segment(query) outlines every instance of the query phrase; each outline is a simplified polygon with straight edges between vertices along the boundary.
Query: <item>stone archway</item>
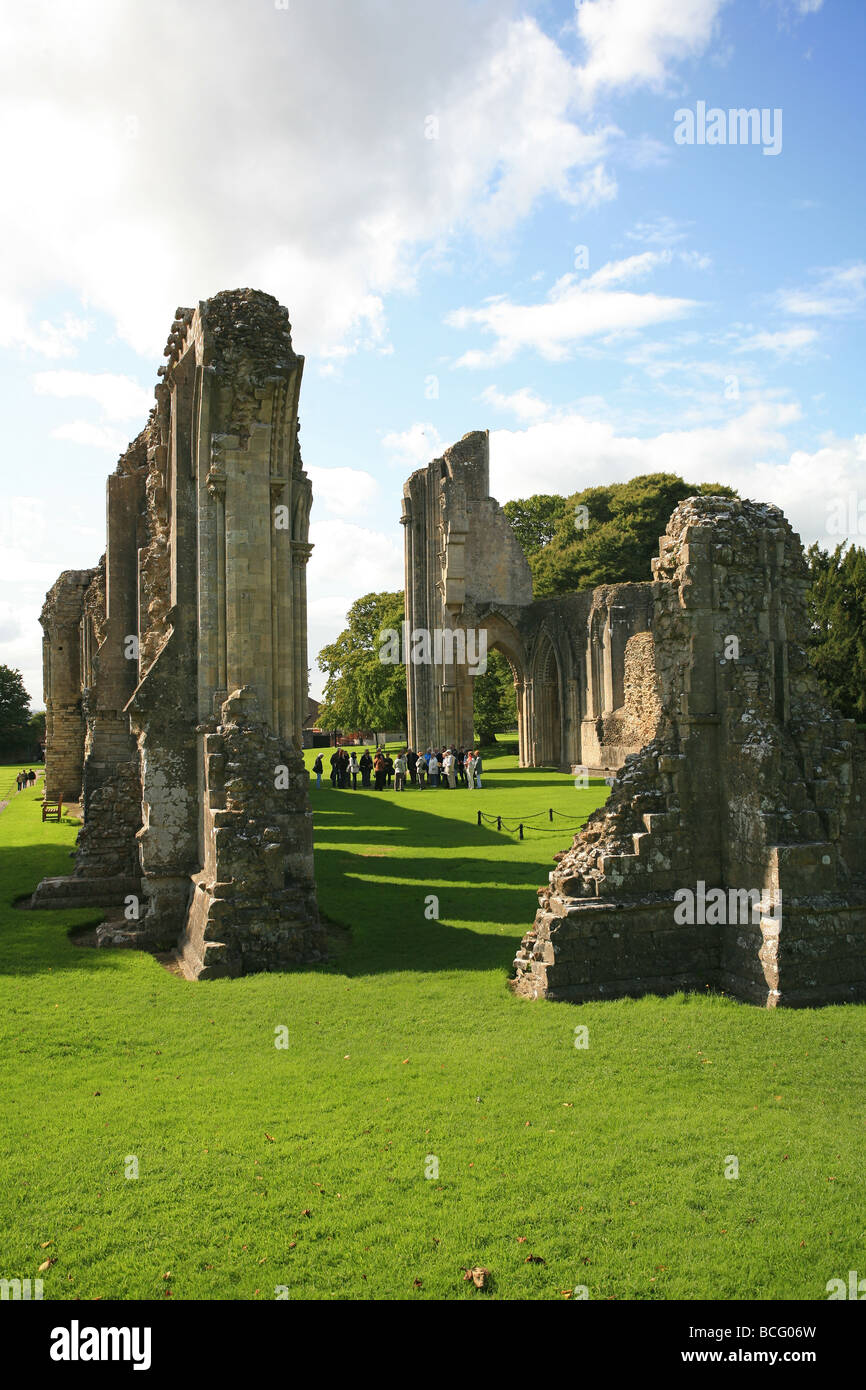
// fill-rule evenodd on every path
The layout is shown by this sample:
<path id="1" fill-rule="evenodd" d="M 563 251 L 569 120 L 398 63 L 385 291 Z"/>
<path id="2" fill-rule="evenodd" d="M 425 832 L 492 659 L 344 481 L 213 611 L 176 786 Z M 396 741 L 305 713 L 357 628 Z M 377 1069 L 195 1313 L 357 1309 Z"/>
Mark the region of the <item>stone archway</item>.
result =
<path id="1" fill-rule="evenodd" d="M 534 753 L 533 762 L 537 765 L 561 766 L 563 745 L 562 724 L 562 681 L 559 662 L 555 647 L 548 633 L 542 628 L 535 650 L 532 665 L 531 696 L 534 732 Z"/>
<path id="2" fill-rule="evenodd" d="M 518 729 L 519 763 L 521 767 L 531 765 L 530 728 L 527 718 L 527 699 L 526 660 L 523 642 L 516 628 L 503 615 L 494 612 L 485 615 L 479 622 L 479 626 L 485 633 L 488 652 L 495 650 L 503 654 L 511 669 L 514 681 Z"/>

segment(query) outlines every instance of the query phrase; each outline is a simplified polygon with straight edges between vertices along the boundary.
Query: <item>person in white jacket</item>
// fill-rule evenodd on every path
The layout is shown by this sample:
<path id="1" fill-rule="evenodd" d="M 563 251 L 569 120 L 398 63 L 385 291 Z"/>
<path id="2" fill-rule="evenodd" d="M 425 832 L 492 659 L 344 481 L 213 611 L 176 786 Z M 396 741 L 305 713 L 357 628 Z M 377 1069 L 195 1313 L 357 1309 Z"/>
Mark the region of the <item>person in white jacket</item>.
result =
<path id="1" fill-rule="evenodd" d="M 407 768 L 407 761 L 405 752 L 400 752 L 394 760 L 395 791 L 405 791 Z"/>
<path id="2" fill-rule="evenodd" d="M 456 760 L 453 753 L 450 749 L 445 752 L 443 757 L 442 768 L 443 772 L 447 778 L 449 788 L 454 789 L 456 786 Z"/>

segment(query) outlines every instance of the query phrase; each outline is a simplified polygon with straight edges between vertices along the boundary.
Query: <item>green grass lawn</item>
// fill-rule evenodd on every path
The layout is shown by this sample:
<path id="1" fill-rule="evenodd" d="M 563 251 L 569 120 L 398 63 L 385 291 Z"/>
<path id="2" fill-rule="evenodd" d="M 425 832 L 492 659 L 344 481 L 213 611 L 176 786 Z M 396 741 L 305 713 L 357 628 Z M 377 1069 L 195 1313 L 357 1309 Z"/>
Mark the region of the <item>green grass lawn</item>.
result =
<path id="1" fill-rule="evenodd" d="M 9 906 L 42 876 L 67 871 L 75 827 L 41 824 L 37 790 L 16 796 L 0 817 L 0 1008 L 6 1074 L 2 1094 L 2 1277 L 34 1277 L 46 1258 L 45 1298 L 273 1298 L 279 1285 L 293 1298 L 552 1298 L 583 1284 L 593 1299 L 826 1298 L 826 1282 L 863 1266 L 866 1217 L 863 1092 L 866 1010 L 854 1006 L 772 1013 L 710 995 L 574 1006 L 519 1001 L 506 988 L 512 959 L 556 850 L 571 837 L 530 831 L 524 841 L 475 825 L 476 809 L 517 817 L 552 806 L 578 819 L 606 794 L 603 784 L 581 793 L 558 772 L 517 770 L 514 758 L 490 759 L 484 791 L 313 792 L 321 909 L 352 930 L 330 967 L 190 985 L 146 955 L 78 948 L 67 931 L 95 919 L 93 912 L 25 914 Z M 462 1269 L 481 1263 L 493 1274 L 489 1294 L 463 1281 Z M 578 1023 L 589 1027 L 589 1048 L 573 1046 Z M 739 1179 L 724 1177 L 729 1154 L 739 1161 Z M 439 920 L 424 916 L 430 895 L 439 899 Z M 284 1025 L 289 1047 L 274 1046 Z"/>

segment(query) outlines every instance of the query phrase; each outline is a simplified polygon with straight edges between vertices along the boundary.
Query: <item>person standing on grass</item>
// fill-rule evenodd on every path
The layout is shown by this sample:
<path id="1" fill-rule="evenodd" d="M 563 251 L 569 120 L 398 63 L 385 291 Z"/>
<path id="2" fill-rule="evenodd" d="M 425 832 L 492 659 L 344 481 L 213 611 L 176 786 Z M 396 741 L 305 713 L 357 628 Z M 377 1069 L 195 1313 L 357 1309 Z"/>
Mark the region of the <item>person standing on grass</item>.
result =
<path id="1" fill-rule="evenodd" d="M 465 749 L 459 748 L 456 755 L 456 771 L 461 785 L 465 786 L 466 781 L 465 774 Z"/>
<path id="2" fill-rule="evenodd" d="M 371 776 L 371 772 L 373 768 L 373 760 L 370 754 L 369 749 L 365 749 L 359 762 L 362 780 L 362 788 L 370 788 Z"/>
<path id="3" fill-rule="evenodd" d="M 349 759 L 348 771 L 351 778 L 351 783 L 352 789 L 357 789 L 357 779 L 359 771 L 359 765 L 354 750 Z"/>
<path id="4" fill-rule="evenodd" d="M 316 785 L 317 789 L 321 788 L 322 782 L 323 766 L 322 755 L 318 753 L 313 765 L 313 771 L 316 775 Z"/>
<path id="5" fill-rule="evenodd" d="M 428 761 L 429 782 L 431 787 L 439 788 L 439 771 L 440 767 L 439 760 L 435 751 L 430 754 Z"/>
<path id="6" fill-rule="evenodd" d="M 393 759 L 389 753 L 385 752 L 385 762 L 386 784 L 387 789 L 392 789 L 392 781 L 394 774 L 394 763 Z"/>
<path id="7" fill-rule="evenodd" d="M 475 751 L 475 754 L 473 770 L 475 775 L 477 789 L 482 789 L 482 757 L 480 749 Z"/>
<path id="8" fill-rule="evenodd" d="M 336 790 L 339 786 L 339 774 L 340 762 L 339 749 L 336 749 L 330 758 L 331 773 L 330 778 L 332 785 Z"/>
<path id="9" fill-rule="evenodd" d="M 466 751 L 464 759 L 464 773 L 465 785 L 470 789 L 474 789 L 474 761 L 472 749 Z"/>
<path id="10" fill-rule="evenodd" d="M 378 791 L 384 790 L 386 773 L 385 760 L 381 749 L 377 749 L 376 755 L 373 761 L 374 772 L 375 776 L 375 789 Z"/>
<path id="11" fill-rule="evenodd" d="M 34 785 L 37 779 L 37 775 L 35 771 L 31 768 L 28 773 L 28 780 L 31 785 Z"/>
<path id="12" fill-rule="evenodd" d="M 394 786 L 396 791 L 404 791 L 406 784 L 407 761 L 405 752 L 400 752 L 394 762 Z"/>
<path id="13" fill-rule="evenodd" d="M 449 748 L 446 751 L 443 758 L 443 771 L 447 779 L 447 784 L 450 789 L 455 789 L 456 785 L 456 758 L 453 750 Z"/>
<path id="14" fill-rule="evenodd" d="M 416 782 L 416 770 L 418 759 L 416 751 L 409 749 L 406 754 L 407 770 L 410 782 L 414 786 Z"/>
<path id="15" fill-rule="evenodd" d="M 419 752 L 417 756 L 416 769 L 417 780 L 419 788 L 423 790 L 427 771 L 427 763 L 423 754 Z"/>

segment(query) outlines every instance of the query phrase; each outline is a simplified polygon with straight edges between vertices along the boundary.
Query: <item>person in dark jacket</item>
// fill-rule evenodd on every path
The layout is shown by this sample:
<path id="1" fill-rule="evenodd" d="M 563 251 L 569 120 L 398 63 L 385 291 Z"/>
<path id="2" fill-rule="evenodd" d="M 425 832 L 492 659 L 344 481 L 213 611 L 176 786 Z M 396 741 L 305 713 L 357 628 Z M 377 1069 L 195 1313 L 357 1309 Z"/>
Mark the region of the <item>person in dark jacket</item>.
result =
<path id="1" fill-rule="evenodd" d="M 406 755 L 407 768 L 410 782 L 414 786 L 416 783 L 416 770 L 418 759 L 417 753 L 413 750 L 409 750 Z"/>
<path id="2" fill-rule="evenodd" d="M 336 748 L 330 759 L 331 773 L 330 778 L 332 785 L 335 789 L 339 787 L 340 752 Z"/>
<path id="3" fill-rule="evenodd" d="M 362 788 L 369 788 L 371 783 L 371 774 L 373 767 L 373 760 L 368 749 L 365 749 L 359 761 L 359 767 L 361 772 L 362 784 Z"/>
<path id="4" fill-rule="evenodd" d="M 387 789 L 391 789 L 394 773 L 394 761 L 390 754 L 385 752 L 385 763 L 386 783 Z"/>
<path id="5" fill-rule="evenodd" d="M 322 782 L 323 766 L 322 755 L 318 753 L 313 765 L 313 771 L 316 776 L 316 788 L 321 788 Z"/>
<path id="6" fill-rule="evenodd" d="M 381 750 L 377 750 L 373 763 L 375 778 L 375 789 L 379 791 L 383 790 L 385 785 L 386 770 L 385 759 Z"/>

